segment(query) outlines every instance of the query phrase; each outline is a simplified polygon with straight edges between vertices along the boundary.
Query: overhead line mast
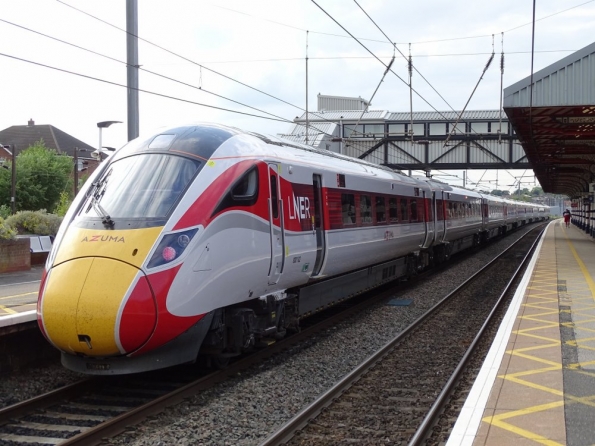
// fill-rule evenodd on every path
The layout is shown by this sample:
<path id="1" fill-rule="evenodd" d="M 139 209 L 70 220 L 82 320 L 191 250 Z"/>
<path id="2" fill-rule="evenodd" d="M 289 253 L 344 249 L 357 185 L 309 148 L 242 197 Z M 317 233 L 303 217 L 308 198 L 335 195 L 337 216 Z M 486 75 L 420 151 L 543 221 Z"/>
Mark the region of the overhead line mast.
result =
<path id="1" fill-rule="evenodd" d="M 128 128 L 128 141 L 139 137 L 139 80 L 138 71 L 139 67 L 138 62 L 138 7 L 137 0 L 126 0 L 126 18 L 127 34 L 126 38 L 127 44 L 127 106 Z"/>

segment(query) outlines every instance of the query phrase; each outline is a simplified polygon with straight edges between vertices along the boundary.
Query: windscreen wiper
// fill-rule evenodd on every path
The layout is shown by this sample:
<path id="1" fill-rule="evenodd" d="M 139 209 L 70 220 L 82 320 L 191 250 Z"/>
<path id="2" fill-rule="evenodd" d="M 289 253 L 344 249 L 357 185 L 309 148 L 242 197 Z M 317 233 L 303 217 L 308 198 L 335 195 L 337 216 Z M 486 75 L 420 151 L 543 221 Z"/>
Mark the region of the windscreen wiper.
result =
<path id="1" fill-rule="evenodd" d="M 97 181 L 92 184 L 92 188 L 89 194 L 87 194 L 91 196 L 90 204 L 87 208 L 86 212 L 90 211 L 91 206 L 97 214 L 102 218 L 103 225 L 107 228 L 113 228 L 115 222 L 113 220 L 108 213 L 99 203 L 100 200 L 104 194 L 107 186 L 107 182 L 111 174 L 113 169 L 110 169 L 107 173 L 102 180 Z"/>
<path id="2" fill-rule="evenodd" d="M 107 212 L 99 203 L 99 201 L 95 195 L 91 198 L 91 203 L 96 213 L 102 218 L 102 222 L 105 227 L 109 229 L 113 227 L 115 223 Z"/>

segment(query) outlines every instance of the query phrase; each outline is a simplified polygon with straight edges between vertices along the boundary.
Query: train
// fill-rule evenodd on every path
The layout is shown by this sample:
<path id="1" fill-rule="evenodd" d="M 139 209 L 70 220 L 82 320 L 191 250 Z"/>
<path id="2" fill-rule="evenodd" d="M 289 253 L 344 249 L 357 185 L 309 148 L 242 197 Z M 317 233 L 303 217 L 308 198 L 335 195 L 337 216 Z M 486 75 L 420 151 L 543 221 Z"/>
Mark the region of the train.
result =
<path id="1" fill-rule="evenodd" d="M 165 128 L 130 141 L 105 159 L 82 187 L 63 219 L 44 268 L 37 302 L 37 320 L 44 337 L 61 352 L 62 364 L 69 369 L 89 375 L 115 375 L 150 371 L 207 358 L 211 365 L 224 367 L 231 358 L 272 343 L 299 328 L 300 320 L 337 303 L 397 279 L 409 278 L 428 267 L 444 262 L 457 252 L 483 244 L 522 225 L 549 219 L 549 208 L 488 195 L 425 178 L 414 178 L 383 166 L 270 136 L 212 123 L 196 123 Z"/>

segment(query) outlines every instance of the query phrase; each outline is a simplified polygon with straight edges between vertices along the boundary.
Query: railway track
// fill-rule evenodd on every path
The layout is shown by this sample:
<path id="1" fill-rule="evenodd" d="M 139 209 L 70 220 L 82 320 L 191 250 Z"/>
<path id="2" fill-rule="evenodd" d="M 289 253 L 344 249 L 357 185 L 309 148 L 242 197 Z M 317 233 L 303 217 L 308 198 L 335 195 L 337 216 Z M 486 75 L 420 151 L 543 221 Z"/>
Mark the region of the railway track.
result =
<path id="1" fill-rule="evenodd" d="M 117 435 L 130 426 L 179 402 L 211 387 L 249 368 L 322 332 L 344 320 L 359 314 L 367 308 L 387 298 L 389 291 L 371 296 L 356 297 L 308 319 L 300 332 L 286 338 L 264 349 L 233 362 L 226 369 L 208 373 L 196 366 L 187 365 L 133 376 L 105 377 L 87 379 L 5 408 L 0 410 L 0 446 L 9 445 L 51 444 L 70 445 L 88 445 L 99 444 L 103 439 Z M 405 287 L 412 286 L 415 281 L 401 285 Z"/>
<path id="2" fill-rule="evenodd" d="M 520 275 L 543 230 L 543 224 L 529 232 L 490 263 L 443 299 L 415 323 L 409 327 L 262 443 L 260 446 L 326 444 L 424 444 L 434 434 L 429 444 L 439 444 L 447 438 L 454 410 L 450 409 L 441 427 L 436 428 L 467 362 L 472 356 L 491 320 L 497 316 L 499 311 L 504 311 L 514 290 L 514 283 Z"/>
<path id="3" fill-rule="evenodd" d="M 309 323 L 301 332 L 276 343 L 268 348 L 234 362 L 227 369 L 210 373 L 193 366 L 182 366 L 162 372 L 154 372 L 127 377 L 105 377 L 86 380 L 4 409 L 0 410 L 0 446 L 37 443 L 42 444 L 84 445 L 99 444 L 103 439 L 117 435 L 136 423 L 202 391 L 206 390 L 264 360 L 292 347 L 341 322 L 361 313 L 371 306 L 383 301 L 394 294 L 394 287 L 388 291 L 377 293 L 372 297 L 355 298 L 331 309 L 327 313 L 311 319 Z M 401 285 L 406 287 L 415 285 L 417 279 Z M 450 262 L 446 267 L 452 266 L 457 262 Z M 440 271 L 434 270 L 428 274 L 436 274 Z M 420 275 L 417 280 L 423 279 L 426 275 Z"/>

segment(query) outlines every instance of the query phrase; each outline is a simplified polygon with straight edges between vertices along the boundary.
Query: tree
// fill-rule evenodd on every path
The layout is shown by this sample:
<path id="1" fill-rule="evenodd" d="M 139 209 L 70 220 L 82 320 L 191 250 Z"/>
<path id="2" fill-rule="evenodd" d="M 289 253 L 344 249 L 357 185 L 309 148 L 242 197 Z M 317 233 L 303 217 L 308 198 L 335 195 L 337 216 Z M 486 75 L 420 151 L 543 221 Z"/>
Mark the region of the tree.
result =
<path id="1" fill-rule="evenodd" d="M 535 187 L 531 190 L 530 194 L 533 196 L 540 196 L 544 195 L 543 189 L 540 187 Z"/>
<path id="2" fill-rule="evenodd" d="M 513 194 L 514 195 L 520 196 L 529 195 L 530 193 L 530 191 L 526 188 L 520 189 L 515 190 Z"/>
<path id="3" fill-rule="evenodd" d="M 55 150 L 47 149 L 42 139 L 17 155 L 16 160 L 16 210 L 34 210 L 45 209 L 49 212 L 53 211 L 60 198 L 60 194 L 67 186 L 73 167 L 72 158 L 58 154 Z M 11 162 L 6 163 L 9 169 L 1 169 L 0 176 L 0 205 L 4 204 L 10 206 L 11 186 Z"/>

